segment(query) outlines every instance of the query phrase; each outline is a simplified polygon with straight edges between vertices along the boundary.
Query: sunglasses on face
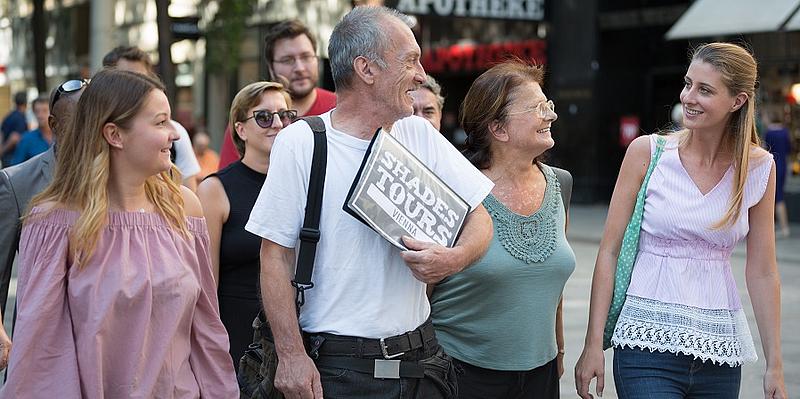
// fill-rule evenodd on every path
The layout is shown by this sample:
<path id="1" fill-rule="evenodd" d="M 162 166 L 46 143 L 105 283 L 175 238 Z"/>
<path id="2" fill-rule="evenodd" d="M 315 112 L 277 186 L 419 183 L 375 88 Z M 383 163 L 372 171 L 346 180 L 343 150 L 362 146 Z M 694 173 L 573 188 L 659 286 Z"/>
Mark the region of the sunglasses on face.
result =
<path id="1" fill-rule="evenodd" d="M 69 80 L 61 84 L 57 89 L 53 97 L 53 99 L 50 105 L 50 109 L 52 110 L 57 102 L 63 94 L 74 92 L 79 90 L 86 86 L 90 81 L 86 79 L 74 80 Z"/>
<path id="2" fill-rule="evenodd" d="M 272 126 L 276 114 L 284 127 L 292 123 L 297 117 L 297 110 L 284 110 L 273 112 L 266 110 L 255 110 L 252 116 L 240 121 L 241 122 L 245 122 L 250 119 L 254 119 L 257 125 L 262 128 L 268 128 Z"/>

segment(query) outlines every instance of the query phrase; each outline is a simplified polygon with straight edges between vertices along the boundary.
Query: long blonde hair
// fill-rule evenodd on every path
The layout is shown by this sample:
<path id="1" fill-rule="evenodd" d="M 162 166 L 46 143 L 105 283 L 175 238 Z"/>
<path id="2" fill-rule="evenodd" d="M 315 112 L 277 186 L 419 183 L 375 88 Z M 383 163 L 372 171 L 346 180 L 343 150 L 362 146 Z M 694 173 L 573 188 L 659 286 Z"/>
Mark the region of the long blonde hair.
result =
<path id="1" fill-rule="evenodd" d="M 98 241 L 100 232 L 107 222 L 109 204 L 107 191 L 110 171 L 110 148 L 102 133 L 104 125 L 111 122 L 124 129 L 129 128 L 132 121 L 142 108 L 151 90 L 164 90 L 164 86 L 158 81 L 150 77 L 131 72 L 105 68 L 94 76 L 79 99 L 74 116 L 69 127 L 60 135 L 54 178 L 47 188 L 31 200 L 31 207 L 46 202 L 55 202 L 58 208 L 75 209 L 81 214 L 70 231 L 70 255 L 74 266 L 82 267 L 91 257 Z M 175 229 L 187 236 L 183 199 L 179 184 L 169 173 L 178 174 L 173 164 L 171 171 L 166 171 L 150 177 L 145 181 L 145 192 L 148 200 L 155 205 L 157 212 Z"/>
<path id="2" fill-rule="evenodd" d="M 733 225 L 740 215 L 744 194 L 744 188 L 747 180 L 751 151 L 755 148 L 760 147 L 760 141 L 755 124 L 755 92 L 757 81 L 757 63 L 751 53 L 739 45 L 728 43 L 707 43 L 696 48 L 691 58 L 692 61 L 702 61 L 714 67 L 721 75 L 723 83 L 727 88 L 730 95 L 734 96 L 744 92 L 748 97 L 740 108 L 732 114 L 726 126 L 724 138 L 726 147 L 733 149 L 734 160 L 733 164 L 735 176 L 733 183 L 733 189 L 726 214 L 711 228 L 719 229 Z M 686 131 L 686 136 L 691 133 Z"/>

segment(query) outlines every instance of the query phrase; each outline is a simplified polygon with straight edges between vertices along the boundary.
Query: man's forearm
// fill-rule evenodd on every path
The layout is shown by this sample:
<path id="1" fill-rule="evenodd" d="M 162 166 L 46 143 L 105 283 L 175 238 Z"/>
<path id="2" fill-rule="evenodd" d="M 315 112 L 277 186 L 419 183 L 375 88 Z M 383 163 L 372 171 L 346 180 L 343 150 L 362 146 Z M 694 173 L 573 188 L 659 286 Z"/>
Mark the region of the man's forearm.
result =
<path id="1" fill-rule="evenodd" d="M 261 271 L 260 275 L 262 303 L 274 337 L 277 352 L 279 356 L 304 353 L 304 346 L 299 330 L 299 325 L 297 317 L 295 299 L 295 290 L 291 283 L 291 271 L 294 267 L 294 250 L 290 248 L 285 248 L 266 240 L 262 240 L 261 253 Z"/>
<path id="2" fill-rule="evenodd" d="M 459 257 L 460 269 L 462 270 L 482 257 L 486 251 L 493 236 L 493 224 L 490 216 L 482 204 L 481 204 L 467 216 L 464 227 L 455 247 L 460 251 Z"/>

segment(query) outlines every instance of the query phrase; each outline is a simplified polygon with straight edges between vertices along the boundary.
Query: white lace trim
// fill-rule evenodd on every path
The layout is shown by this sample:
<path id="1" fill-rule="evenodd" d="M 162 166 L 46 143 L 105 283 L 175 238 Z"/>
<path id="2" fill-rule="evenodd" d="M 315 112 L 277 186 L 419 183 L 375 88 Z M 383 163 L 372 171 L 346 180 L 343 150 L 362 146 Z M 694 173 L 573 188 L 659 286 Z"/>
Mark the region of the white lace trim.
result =
<path id="1" fill-rule="evenodd" d="M 727 364 L 731 366 L 739 366 L 746 362 L 753 362 L 757 360 L 757 356 L 745 314 L 742 310 L 704 309 L 678 304 L 666 303 L 650 299 L 628 295 L 615 328 L 611 343 L 616 347 L 639 348 L 690 355 L 705 361 L 709 360 L 716 364 Z"/>

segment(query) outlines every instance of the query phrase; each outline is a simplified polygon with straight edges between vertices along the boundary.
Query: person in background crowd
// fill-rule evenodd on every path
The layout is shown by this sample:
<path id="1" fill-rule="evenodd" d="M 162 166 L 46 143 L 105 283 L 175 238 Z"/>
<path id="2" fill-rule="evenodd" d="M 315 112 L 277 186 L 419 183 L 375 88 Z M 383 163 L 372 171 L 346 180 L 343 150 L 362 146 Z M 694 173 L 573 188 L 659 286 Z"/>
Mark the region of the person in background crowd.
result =
<path id="1" fill-rule="evenodd" d="M 268 80 L 283 83 L 291 97 L 293 106 L 298 112 L 299 116 L 316 116 L 331 110 L 336 104 L 336 96 L 333 92 L 317 87 L 319 80 L 319 59 L 316 53 L 316 40 L 307 27 L 297 20 L 289 20 L 278 23 L 269 30 L 264 39 L 264 54 L 269 73 Z M 240 157 L 231 139 L 230 125 L 225 132 L 222 147 L 220 151 L 220 162 L 219 169 L 223 168 Z"/>
<path id="2" fill-rule="evenodd" d="M 234 98 L 230 112 L 230 119 L 234 133 L 233 141 L 242 158 L 204 180 L 198 187 L 198 195 L 203 207 L 209 230 L 212 265 L 217 284 L 221 318 L 228 332 L 230 340 L 230 354 L 236 365 L 253 338 L 253 320 L 261 309 L 258 280 L 260 267 L 259 258 L 261 238 L 243 229 L 268 173 L 271 147 L 280 130 L 291 123 L 296 116 L 296 111 L 290 109 L 291 99 L 281 84 L 271 82 L 257 82 L 245 86 Z"/>
<path id="3" fill-rule="evenodd" d="M 192 139 L 193 150 L 200 166 L 201 170 L 197 176 L 199 181 L 201 181 L 211 174 L 217 171 L 219 160 L 219 155 L 209 147 L 210 143 L 210 138 L 205 131 L 198 131 Z"/>
<path id="4" fill-rule="evenodd" d="M 263 238 L 261 246 L 261 290 L 264 308 L 273 333 L 278 360 L 275 387 L 289 398 L 452 398 L 455 390 L 455 369 L 436 341 L 429 318 L 430 309 L 424 286 L 460 271 L 483 254 L 491 237 L 491 219 L 481 204 L 493 184 L 476 169 L 424 119 L 413 116 L 413 99 L 409 94 L 426 80 L 420 60 L 422 54 L 408 25 L 408 17 L 386 7 L 355 7 L 335 26 L 328 46 L 337 94 L 337 107 L 321 116 L 326 128 L 327 150 L 327 171 L 321 205 L 320 239 L 317 245 L 313 277 L 314 288 L 306 291 L 299 322 L 316 360 L 311 359 L 304 346 L 294 305 L 294 289 L 290 283 L 295 266 L 295 252 L 304 217 L 309 174 L 314 144 L 312 129 L 304 122 L 295 122 L 279 134 L 272 149 L 268 174 L 245 229 Z M 459 239 L 452 248 L 404 237 L 405 251 L 401 251 L 341 208 L 377 128 L 390 133 L 466 201 L 471 208 Z M 379 367 L 387 357 L 399 361 L 397 375 Z"/>
<path id="5" fill-rule="evenodd" d="M 25 92 L 19 92 L 14 95 L 15 108 L 3 120 L 0 129 L 2 132 L 2 140 L 0 140 L 0 163 L 2 167 L 10 166 L 13 156 L 15 148 L 21 137 L 24 132 L 28 131 L 28 125 L 25 113 L 27 109 L 27 96 Z"/>
<path id="6" fill-rule="evenodd" d="M 414 115 L 421 117 L 429 121 L 437 131 L 441 131 L 442 110 L 444 105 L 444 98 L 441 94 L 441 87 L 432 76 L 427 75 L 425 81 L 420 88 L 410 93 L 414 100 L 413 106 L 414 108 Z"/>
<path id="7" fill-rule="evenodd" d="M 183 185 L 194 191 L 197 185 L 197 180 L 196 175 L 201 171 L 200 166 L 194 154 L 190 137 L 185 128 L 179 123 L 174 120 L 169 120 L 181 138 L 173 143 L 174 161 L 181 176 Z M 157 78 L 153 70 L 152 63 L 149 56 L 143 51 L 137 47 L 129 46 L 118 46 L 105 55 L 103 59 L 103 67 L 114 67 L 120 69 L 148 75 Z"/>
<path id="8" fill-rule="evenodd" d="M 747 239 L 746 281 L 767 363 L 763 381 L 764 398 L 786 398 L 781 352 L 780 279 L 776 262 L 774 221 L 775 165 L 770 154 L 761 148 L 755 125 L 755 90 L 758 66 L 752 55 L 742 47 L 727 43 L 709 43 L 695 48 L 685 78 L 680 98 L 683 108 L 683 130 L 665 135 L 664 149 L 653 170 L 647 187 L 637 254 L 619 252 L 641 186 L 657 146 L 657 134 L 636 138 L 627 150 L 613 194 L 593 276 L 589 323 L 583 352 L 575 368 L 576 389 L 581 398 L 589 399 L 589 382 L 597 376 L 596 394 L 602 397 L 605 365 L 602 338 L 614 287 L 615 269 L 618 256 L 636 256 L 626 298 L 611 338 L 614 349 L 614 380 L 619 398 L 738 398 L 743 363 L 756 361 L 756 351 L 731 268 L 730 256 L 738 241 Z"/>
<path id="9" fill-rule="evenodd" d="M 31 198 L 39 193 L 51 182 L 54 171 L 56 151 L 56 144 L 45 152 L 17 165 L 0 170 L 0 331 L 0 344 L 5 351 L 5 356 L 0 361 L 0 366 L 6 362 L 10 343 L 2 326 L 2 314 L 5 314 L 12 269 L 19 245 L 20 219 L 28 209 Z M 77 102 L 87 82 L 80 80 L 69 80 L 56 87 L 50 94 L 50 114 L 46 122 L 57 141 L 69 125 L 74 114 Z"/>
<path id="10" fill-rule="evenodd" d="M 672 126 L 670 130 L 674 130 L 676 131 L 682 129 L 683 119 L 683 107 L 681 103 L 676 103 L 672 108 L 670 112 L 670 118 Z"/>
<path id="11" fill-rule="evenodd" d="M 788 165 L 787 162 L 788 154 L 791 154 L 791 141 L 789 131 L 782 123 L 782 117 L 780 113 L 773 113 L 765 135 L 765 144 L 767 148 L 773 156 L 776 164 L 775 214 L 780 228 L 777 235 L 782 238 L 788 238 L 790 235 L 790 231 L 786 204 L 784 198 L 784 189 Z"/>
<path id="12" fill-rule="evenodd" d="M 555 145 L 550 128 L 557 117 L 552 103 L 542 91 L 544 70 L 518 61 L 508 61 L 493 67 L 475 80 L 468 92 L 462 106 L 461 123 L 468 135 L 463 154 L 495 184 L 492 192 L 482 203 L 492 217 L 495 231 L 487 253 L 463 271 L 447 278 L 434 286 L 431 301 L 433 323 L 442 346 L 463 371 L 458 378 L 459 398 L 559 398 L 559 380 L 563 372 L 564 343 L 561 299 L 565 283 L 575 267 L 575 256 L 566 238 L 567 215 L 559 181 L 553 170 L 542 162 L 543 154 Z"/>
<path id="13" fill-rule="evenodd" d="M 12 161 L 12 165 L 21 163 L 37 155 L 46 151 L 52 146 L 54 138 L 53 133 L 48 123 L 48 119 L 50 116 L 50 109 L 48 97 L 38 97 L 32 102 L 31 107 L 37 120 L 38 126 L 36 129 L 26 132 L 21 138 L 16 147 Z"/>
<path id="14" fill-rule="evenodd" d="M 53 182 L 31 201 L 33 208 L 24 220 L 21 239 L 17 326 L 7 380 L 0 393 L 3 398 L 57 397 L 84 398 L 123 397 L 159 397 L 238 398 L 238 386 L 227 350 L 227 334 L 219 318 L 208 249 L 208 236 L 199 199 L 187 188 L 182 188 L 167 174 L 174 166 L 170 159 L 170 144 L 179 137 L 170 123 L 170 108 L 162 83 L 146 75 L 111 69 L 97 72 L 79 100 L 74 118 L 60 145 Z"/>

